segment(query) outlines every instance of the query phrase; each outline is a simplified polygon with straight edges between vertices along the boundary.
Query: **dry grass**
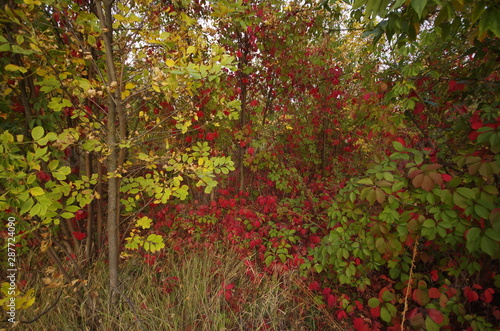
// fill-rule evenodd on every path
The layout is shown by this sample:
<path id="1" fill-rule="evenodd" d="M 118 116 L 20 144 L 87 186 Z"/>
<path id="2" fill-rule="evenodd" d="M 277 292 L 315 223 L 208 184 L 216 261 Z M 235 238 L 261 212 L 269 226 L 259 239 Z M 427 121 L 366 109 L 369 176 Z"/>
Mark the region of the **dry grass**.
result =
<path id="1" fill-rule="evenodd" d="M 82 293 L 85 299 L 83 303 L 77 301 L 69 288 L 64 288 L 61 296 L 54 308 L 31 324 L 21 324 L 13 328 L 20 330 L 97 330 L 101 331 L 190 330 L 315 330 L 314 316 L 321 312 L 310 305 L 310 300 L 302 300 L 296 286 L 298 277 L 292 272 L 279 275 L 265 275 L 241 261 L 237 255 L 230 252 L 221 253 L 205 251 L 178 253 L 171 251 L 165 260 L 152 266 L 146 265 L 140 258 L 132 258 L 122 263 L 120 272 L 121 276 L 120 299 L 117 305 L 109 306 L 108 301 L 107 265 L 102 262 L 96 262 L 88 273 L 88 279 Z M 43 287 L 41 279 L 36 277 L 29 282 L 28 287 L 36 287 L 37 301 L 31 308 L 21 313 L 21 319 L 27 321 L 33 319 L 55 302 L 60 289 Z M 229 301 L 224 297 L 227 290 L 232 295 Z M 332 330 L 341 330 L 332 320 Z M 234 288 L 226 289 L 226 284 L 234 284 Z"/>

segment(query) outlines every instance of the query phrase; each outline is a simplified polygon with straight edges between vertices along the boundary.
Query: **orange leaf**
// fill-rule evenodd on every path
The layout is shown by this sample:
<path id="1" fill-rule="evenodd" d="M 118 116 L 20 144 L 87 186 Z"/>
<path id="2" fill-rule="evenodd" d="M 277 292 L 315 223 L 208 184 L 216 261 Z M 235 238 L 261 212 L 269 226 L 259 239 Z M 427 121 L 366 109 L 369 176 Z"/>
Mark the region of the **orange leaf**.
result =
<path id="1" fill-rule="evenodd" d="M 433 180 L 430 176 L 426 175 L 423 178 L 423 180 L 421 186 L 424 190 L 429 192 L 430 191 L 434 188 L 435 184 Z"/>
<path id="2" fill-rule="evenodd" d="M 417 188 L 421 187 L 423 182 L 424 178 L 425 175 L 423 173 L 419 173 L 412 181 L 412 184 Z"/>

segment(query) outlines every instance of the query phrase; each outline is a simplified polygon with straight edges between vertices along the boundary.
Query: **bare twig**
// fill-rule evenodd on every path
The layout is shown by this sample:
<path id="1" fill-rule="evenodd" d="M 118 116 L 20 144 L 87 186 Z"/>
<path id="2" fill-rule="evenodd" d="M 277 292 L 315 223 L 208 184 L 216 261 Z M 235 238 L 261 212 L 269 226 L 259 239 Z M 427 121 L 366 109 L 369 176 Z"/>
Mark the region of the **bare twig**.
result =
<path id="1" fill-rule="evenodd" d="M 406 314 L 408 310 L 408 302 L 409 294 L 411 290 L 411 287 L 413 279 L 413 273 L 415 265 L 415 261 L 418 250 L 418 236 L 415 240 L 411 265 L 408 282 L 405 295 L 404 305 L 404 309 L 402 313 L 401 330 L 404 330 L 404 325 L 406 318 Z"/>

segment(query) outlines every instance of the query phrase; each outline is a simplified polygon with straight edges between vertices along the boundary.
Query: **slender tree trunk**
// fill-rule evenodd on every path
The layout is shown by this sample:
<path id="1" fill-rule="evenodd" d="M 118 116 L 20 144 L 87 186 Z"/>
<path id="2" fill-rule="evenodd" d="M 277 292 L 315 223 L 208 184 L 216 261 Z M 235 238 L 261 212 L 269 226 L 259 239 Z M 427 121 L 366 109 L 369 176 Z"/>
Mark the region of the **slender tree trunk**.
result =
<path id="1" fill-rule="evenodd" d="M 247 64 L 247 56 L 249 52 L 248 37 L 244 32 L 242 39 L 240 39 L 240 47 L 242 48 L 243 52 L 242 58 L 238 64 L 239 78 L 239 85 L 241 90 L 240 97 L 241 104 L 240 117 L 240 130 L 243 131 L 247 122 L 247 94 L 248 94 L 246 78 L 247 75 L 243 72 Z M 240 170 L 239 187 L 240 192 L 243 192 L 245 188 L 245 183 L 246 169 L 243 163 L 244 159 L 244 152 L 245 148 L 241 146 L 238 146 L 238 161 Z"/>
<path id="2" fill-rule="evenodd" d="M 97 191 L 99 195 L 99 199 L 97 199 L 97 212 L 96 210 L 97 221 L 96 228 L 97 226 L 96 235 L 96 250 L 100 253 L 102 242 L 102 238 L 103 216 L 103 205 L 102 201 L 103 191 L 103 171 L 102 167 L 104 166 L 102 164 L 98 159 L 97 164 L 98 177 L 97 182 Z"/>
<path id="3" fill-rule="evenodd" d="M 103 3 L 99 0 L 96 3 L 97 12 L 103 34 L 103 38 L 106 55 L 106 69 L 108 76 L 108 90 L 109 88 L 107 123 L 107 146 L 109 150 L 108 160 L 108 172 L 109 176 L 108 181 L 107 221 L 106 225 L 108 244 L 109 273 L 111 304 L 116 303 L 119 283 L 118 266 L 119 250 L 119 229 L 118 229 L 120 209 L 119 208 L 119 186 L 118 175 L 120 156 L 117 139 L 116 120 L 119 119 L 121 132 L 124 115 L 122 106 L 120 89 L 115 66 L 113 49 L 112 4 L 113 0 L 104 0 Z"/>
<path id="4" fill-rule="evenodd" d="M 88 261 L 90 258 L 93 246 L 95 239 L 92 235 L 94 231 L 93 225 L 94 217 L 93 212 L 94 208 L 93 207 L 93 203 L 89 203 L 87 206 L 87 216 L 86 227 L 87 233 L 85 249 L 85 257 Z M 85 155 L 85 170 L 86 176 L 91 177 L 92 171 L 92 164 L 91 155 L 88 151 Z"/>

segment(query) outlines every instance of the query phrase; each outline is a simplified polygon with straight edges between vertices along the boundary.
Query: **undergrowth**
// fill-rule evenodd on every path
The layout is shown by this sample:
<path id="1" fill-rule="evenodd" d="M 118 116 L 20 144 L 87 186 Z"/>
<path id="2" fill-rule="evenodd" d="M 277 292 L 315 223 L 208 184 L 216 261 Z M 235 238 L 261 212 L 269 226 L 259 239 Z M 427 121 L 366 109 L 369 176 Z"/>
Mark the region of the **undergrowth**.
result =
<path id="1" fill-rule="evenodd" d="M 141 330 L 331 330 L 343 330 L 336 322 L 326 316 L 320 305 L 315 306 L 313 297 L 295 272 L 272 274 L 261 272 L 250 259 L 243 260 L 232 251 L 219 252 L 209 249 L 195 251 L 166 251 L 161 260 L 157 260 L 150 266 L 138 257 L 131 257 L 122 263 L 120 271 L 122 282 L 118 290 L 120 299 L 116 305 L 109 305 L 109 298 L 107 266 L 104 260 L 100 260 L 92 265 L 87 282 L 72 287 L 63 285 L 61 276 L 52 268 L 46 268 L 43 273 L 30 274 L 24 288 L 34 288 L 37 295 L 35 303 L 28 309 L 21 311 L 19 320 L 32 323 L 16 323 L 12 329 L 21 330 Z M 84 298 L 83 303 L 78 303 L 73 291 L 80 291 Z M 318 325 L 317 321 L 320 314 L 325 322 Z"/>

